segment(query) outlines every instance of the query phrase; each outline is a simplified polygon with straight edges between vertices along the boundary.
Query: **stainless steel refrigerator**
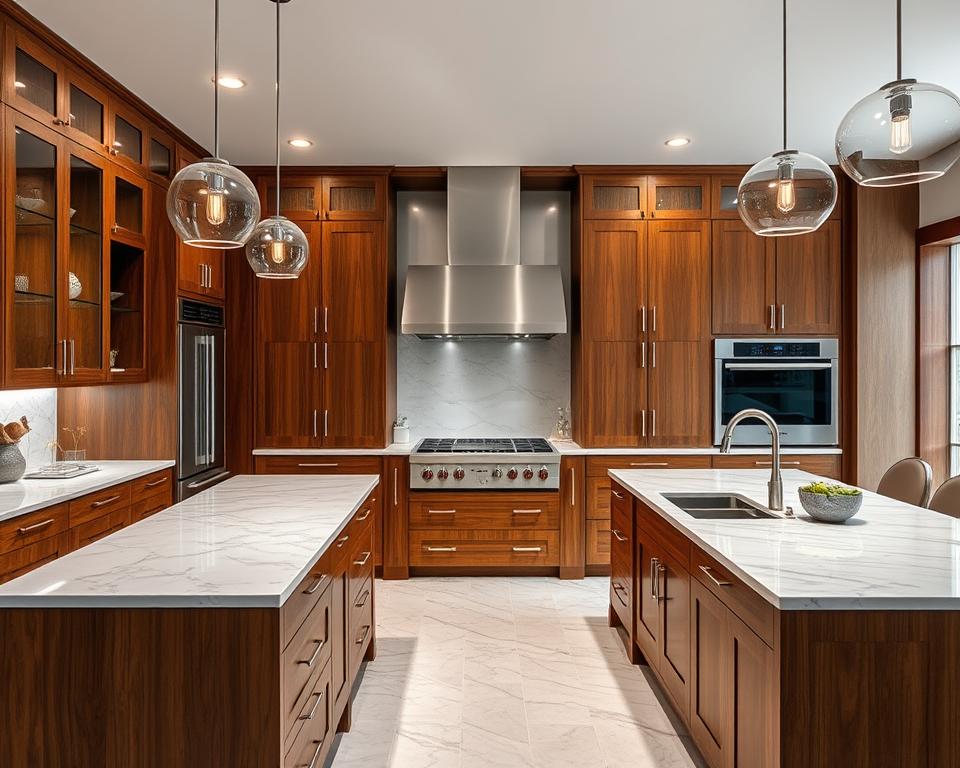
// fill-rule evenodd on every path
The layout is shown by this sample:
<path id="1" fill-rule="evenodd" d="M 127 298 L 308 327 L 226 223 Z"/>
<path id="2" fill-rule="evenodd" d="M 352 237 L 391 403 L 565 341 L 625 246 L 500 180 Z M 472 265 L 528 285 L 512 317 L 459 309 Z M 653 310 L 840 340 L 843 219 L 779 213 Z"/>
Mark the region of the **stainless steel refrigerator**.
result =
<path id="1" fill-rule="evenodd" d="M 228 477 L 224 461 L 224 312 L 223 307 L 180 298 L 178 332 L 179 382 L 178 501 L 203 491 Z"/>

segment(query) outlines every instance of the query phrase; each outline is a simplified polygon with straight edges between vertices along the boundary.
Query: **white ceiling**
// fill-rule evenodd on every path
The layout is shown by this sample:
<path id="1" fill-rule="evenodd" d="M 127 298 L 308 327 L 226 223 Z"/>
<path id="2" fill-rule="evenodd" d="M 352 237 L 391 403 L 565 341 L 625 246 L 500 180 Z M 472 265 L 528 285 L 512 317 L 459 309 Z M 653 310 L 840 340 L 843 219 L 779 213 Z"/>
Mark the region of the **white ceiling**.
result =
<path id="1" fill-rule="evenodd" d="M 282 136 L 304 135 L 317 142 L 309 151 L 284 147 L 284 162 L 303 164 L 400 164 L 750 163 L 780 148 L 780 3 L 773 0 L 692 0 L 654 3 L 635 0 L 296 0 L 283 7 L 284 30 Z M 20 4 L 202 144 L 212 145 L 212 0 L 19 0 Z M 832 161 L 835 127 L 851 103 L 895 77 L 895 0 L 792 0 L 789 7 L 790 145 Z M 222 71 L 245 78 L 246 89 L 222 92 L 222 156 L 235 163 L 273 163 L 274 4 L 265 0 L 222 0 Z M 904 74 L 960 91 L 960 2 L 956 0 L 905 0 L 904 5 Z M 694 142 L 683 150 L 667 150 L 662 141 L 673 135 L 688 135 Z"/>

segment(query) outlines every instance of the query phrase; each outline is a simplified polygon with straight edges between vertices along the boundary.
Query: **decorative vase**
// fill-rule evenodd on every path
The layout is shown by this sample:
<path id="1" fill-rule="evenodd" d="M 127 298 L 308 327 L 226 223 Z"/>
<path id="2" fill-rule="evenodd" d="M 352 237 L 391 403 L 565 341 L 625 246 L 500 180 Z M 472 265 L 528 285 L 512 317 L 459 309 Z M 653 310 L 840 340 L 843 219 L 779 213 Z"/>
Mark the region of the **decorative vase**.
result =
<path id="1" fill-rule="evenodd" d="M 862 494 L 852 495 L 827 495 L 814 493 L 800 489 L 798 493 L 802 507 L 810 516 L 819 521 L 830 523 L 843 523 L 858 513 L 863 500 Z"/>
<path id="2" fill-rule="evenodd" d="M 394 437 L 393 442 L 399 444 L 408 444 L 410 441 L 410 431 L 409 427 L 398 426 L 394 426 L 393 431 L 393 435 Z"/>
<path id="3" fill-rule="evenodd" d="M 71 300 L 76 299 L 82 294 L 82 284 L 80 280 L 73 272 L 69 272 L 69 297 Z"/>
<path id="4" fill-rule="evenodd" d="M 26 461 L 17 444 L 7 444 L 5 445 L 0 445 L 0 483 L 8 483 L 18 481 L 23 475 L 26 468 Z"/>

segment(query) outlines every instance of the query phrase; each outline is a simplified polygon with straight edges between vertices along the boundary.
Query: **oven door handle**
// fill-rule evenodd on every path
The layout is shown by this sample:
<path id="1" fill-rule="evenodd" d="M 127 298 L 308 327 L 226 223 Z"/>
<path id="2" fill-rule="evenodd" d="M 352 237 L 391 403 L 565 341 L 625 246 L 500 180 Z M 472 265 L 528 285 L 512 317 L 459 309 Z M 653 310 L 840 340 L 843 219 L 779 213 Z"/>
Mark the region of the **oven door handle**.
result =
<path id="1" fill-rule="evenodd" d="M 767 371 L 776 370 L 825 370 L 833 368 L 834 364 L 830 362 L 792 363 L 771 363 L 767 364 L 757 363 L 730 363 L 724 362 L 725 369 L 738 370 Z"/>

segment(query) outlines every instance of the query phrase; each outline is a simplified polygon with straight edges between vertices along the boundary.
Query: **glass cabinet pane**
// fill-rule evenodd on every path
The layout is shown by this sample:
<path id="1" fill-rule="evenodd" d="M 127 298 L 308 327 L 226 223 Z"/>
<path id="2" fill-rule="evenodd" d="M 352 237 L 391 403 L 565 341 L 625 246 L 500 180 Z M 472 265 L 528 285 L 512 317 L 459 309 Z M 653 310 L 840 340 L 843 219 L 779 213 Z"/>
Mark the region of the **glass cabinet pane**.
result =
<path id="1" fill-rule="evenodd" d="M 596 184 L 593 188 L 593 195 L 592 208 L 597 211 L 629 211 L 641 209 L 640 195 L 641 189 L 636 186 L 617 186 Z"/>
<path id="2" fill-rule="evenodd" d="M 110 349 L 109 356 L 111 371 L 124 371 L 144 368 L 144 253 L 142 249 L 114 241 L 111 245 L 110 272 Z"/>
<path id="3" fill-rule="evenodd" d="M 152 172 L 168 178 L 171 174 L 171 151 L 169 147 L 151 137 L 150 145 L 149 168 Z"/>
<path id="4" fill-rule="evenodd" d="M 99 143 L 103 143 L 103 112 L 104 108 L 102 103 L 74 84 L 70 84 L 69 94 L 69 117 L 71 126 L 94 139 Z"/>
<path id="5" fill-rule="evenodd" d="M 103 173 L 101 169 L 75 156 L 70 157 L 70 217 L 68 262 L 69 266 L 68 279 L 68 324 L 73 346 L 73 364 L 74 368 L 99 369 L 102 365 L 102 289 L 103 249 L 102 227 Z"/>
<path id="6" fill-rule="evenodd" d="M 720 190 L 719 209 L 722 211 L 733 211 L 737 210 L 737 204 L 738 186 L 733 186 L 721 185 Z"/>
<path id="7" fill-rule="evenodd" d="M 130 232 L 143 234 L 143 190 L 138 186 L 118 177 L 115 186 L 115 203 L 116 225 Z"/>
<path id="8" fill-rule="evenodd" d="M 291 215 L 298 218 L 305 216 L 315 219 L 320 208 L 316 188 L 311 181 L 303 184 L 294 184 L 281 183 L 280 190 L 280 210 L 285 215 Z M 265 209 L 273 213 L 276 205 L 276 184 L 268 184 L 265 204 Z"/>
<path id="9" fill-rule="evenodd" d="M 19 48 L 16 52 L 15 88 L 17 95 L 51 114 L 56 114 L 56 103 L 57 77 L 56 73 Z"/>
<path id="10" fill-rule="evenodd" d="M 113 145 L 119 154 L 128 158 L 138 163 L 142 163 L 142 134 L 140 130 L 117 114 L 115 120 Z"/>
<path id="11" fill-rule="evenodd" d="M 362 212 L 376 210 L 376 190 L 369 186 L 333 186 L 330 190 L 329 212 L 346 211 Z"/>
<path id="12" fill-rule="evenodd" d="M 679 186 L 666 186 L 656 185 L 655 210 L 660 211 L 681 211 L 685 210 L 698 211 L 703 209 L 703 189 L 701 185 Z"/>
<path id="13" fill-rule="evenodd" d="M 14 367 L 21 369 L 53 369 L 55 361 L 57 273 L 57 200 L 56 176 L 57 150 L 55 146 L 17 127 L 15 138 L 16 186 L 14 198 L 14 245 Z"/>

